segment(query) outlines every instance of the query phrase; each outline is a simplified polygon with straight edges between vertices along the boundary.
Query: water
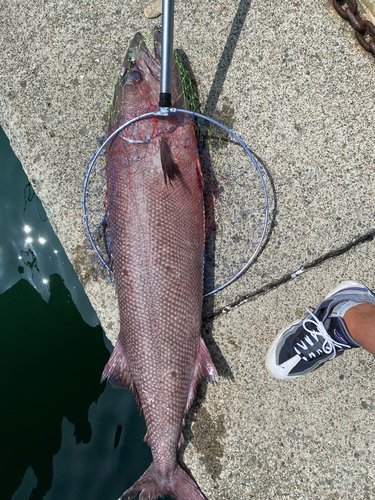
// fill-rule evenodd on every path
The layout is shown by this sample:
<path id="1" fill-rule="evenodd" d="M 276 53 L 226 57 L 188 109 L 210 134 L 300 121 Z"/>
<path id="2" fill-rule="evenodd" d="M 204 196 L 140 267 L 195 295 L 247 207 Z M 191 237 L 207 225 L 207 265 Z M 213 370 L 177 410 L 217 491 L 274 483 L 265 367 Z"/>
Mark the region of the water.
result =
<path id="1" fill-rule="evenodd" d="M 4 132 L 0 129 L 0 366 L 1 373 L 0 386 L 1 409 L 0 414 L 0 500 L 115 500 L 144 472 L 151 462 L 150 450 L 143 440 L 146 430 L 143 417 L 139 416 L 132 393 L 114 390 L 109 384 L 99 384 L 101 372 L 109 356 L 109 345 L 80 283 L 48 221 L 44 209 L 30 186 L 19 162 L 14 155 Z"/>

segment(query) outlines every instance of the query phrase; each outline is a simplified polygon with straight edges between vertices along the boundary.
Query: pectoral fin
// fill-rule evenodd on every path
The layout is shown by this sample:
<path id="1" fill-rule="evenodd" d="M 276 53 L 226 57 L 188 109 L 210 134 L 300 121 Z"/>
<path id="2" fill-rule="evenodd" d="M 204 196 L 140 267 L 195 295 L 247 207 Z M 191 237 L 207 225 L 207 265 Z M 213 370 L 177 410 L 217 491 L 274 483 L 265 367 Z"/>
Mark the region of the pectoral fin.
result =
<path id="1" fill-rule="evenodd" d="M 172 153 L 171 149 L 168 143 L 163 139 L 161 139 L 160 144 L 160 148 L 161 162 L 162 168 L 164 175 L 165 184 L 169 182 L 172 186 L 172 181 L 176 179 L 176 178 L 180 178 L 182 174 L 178 165 L 174 159 Z"/>

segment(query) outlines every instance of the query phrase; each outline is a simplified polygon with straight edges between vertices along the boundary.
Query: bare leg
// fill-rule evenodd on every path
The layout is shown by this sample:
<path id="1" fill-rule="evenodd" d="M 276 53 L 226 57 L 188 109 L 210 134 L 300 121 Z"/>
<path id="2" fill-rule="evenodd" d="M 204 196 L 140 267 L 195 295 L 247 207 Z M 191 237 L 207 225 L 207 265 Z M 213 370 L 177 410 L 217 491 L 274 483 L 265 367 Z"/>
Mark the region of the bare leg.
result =
<path id="1" fill-rule="evenodd" d="M 350 334 L 355 341 L 375 356 L 375 306 L 367 303 L 363 303 L 352 307 L 344 314 L 344 320 Z"/>

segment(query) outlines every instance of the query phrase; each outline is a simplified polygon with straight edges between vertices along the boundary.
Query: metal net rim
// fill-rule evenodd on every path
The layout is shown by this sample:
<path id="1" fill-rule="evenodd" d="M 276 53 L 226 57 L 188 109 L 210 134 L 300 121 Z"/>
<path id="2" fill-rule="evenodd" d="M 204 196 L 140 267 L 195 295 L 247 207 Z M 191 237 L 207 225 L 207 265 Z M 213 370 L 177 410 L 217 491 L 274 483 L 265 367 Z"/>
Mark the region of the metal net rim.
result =
<path id="1" fill-rule="evenodd" d="M 269 216 L 269 207 L 267 191 L 264 179 L 256 160 L 249 150 L 244 141 L 241 139 L 231 130 L 217 120 L 198 113 L 182 109 L 174 108 L 160 108 L 159 110 L 146 113 L 138 116 L 128 121 L 113 132 L 103 143 L 91 160 L 87 169 L 84 180 L 82 201 L 84 226 L 91 244 L 104 267 L 111 273 L 111 269 L 105 261 L 95 243 L 90 230 L 88 220 L 88 215 L 86 209 L 87 190 L 90 174 L 94 166 L 97 159 L 107 144 L 119 133 L 125 128 L 134 123 L 141 120 L 152 116 L 161 117 L 165 117 L 171 115 L 182 114 L 208 121 L 219 127 L 231 136 L 234 140 L 238 142 L 249 157 L 261 181 L 265 200 L 265 205 L 264 209 L 265 217 L 262 234 L 260 239 L 250 258 L 237 274 L 225 283 L 211 291 L 203 295 L 203 297 L 208 297 L 228 287 L 246 272 L 259 253 L 265 237 Z"/>

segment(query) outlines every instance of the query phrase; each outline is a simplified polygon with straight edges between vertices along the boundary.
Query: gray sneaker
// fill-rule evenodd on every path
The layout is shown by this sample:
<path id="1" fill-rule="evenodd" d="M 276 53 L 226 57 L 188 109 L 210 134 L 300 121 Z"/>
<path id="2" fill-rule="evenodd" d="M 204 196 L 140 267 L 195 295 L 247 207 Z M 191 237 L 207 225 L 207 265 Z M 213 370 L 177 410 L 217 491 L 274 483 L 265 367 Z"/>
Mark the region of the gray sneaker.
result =
<path id="1" fill-rule="evenodd" d="M 278 379 L 290 379 L 299 377 L 315 369 L 322 364 L 348 349 L 360 347 L 351 337 L 343 319 L 344 314 L 351 305 L 362 303 L 370 303 L 375 305 L 375 297 L 363 284 L 353 281 L 346 281 L 339 284 L 319 305 L 313 313 L 307 308 L 308 314 L 304 320 L 297 321 L 281 332 L 276 338 L 269 349 L 266 358 L 266 366 L 269 372 Z"/>

